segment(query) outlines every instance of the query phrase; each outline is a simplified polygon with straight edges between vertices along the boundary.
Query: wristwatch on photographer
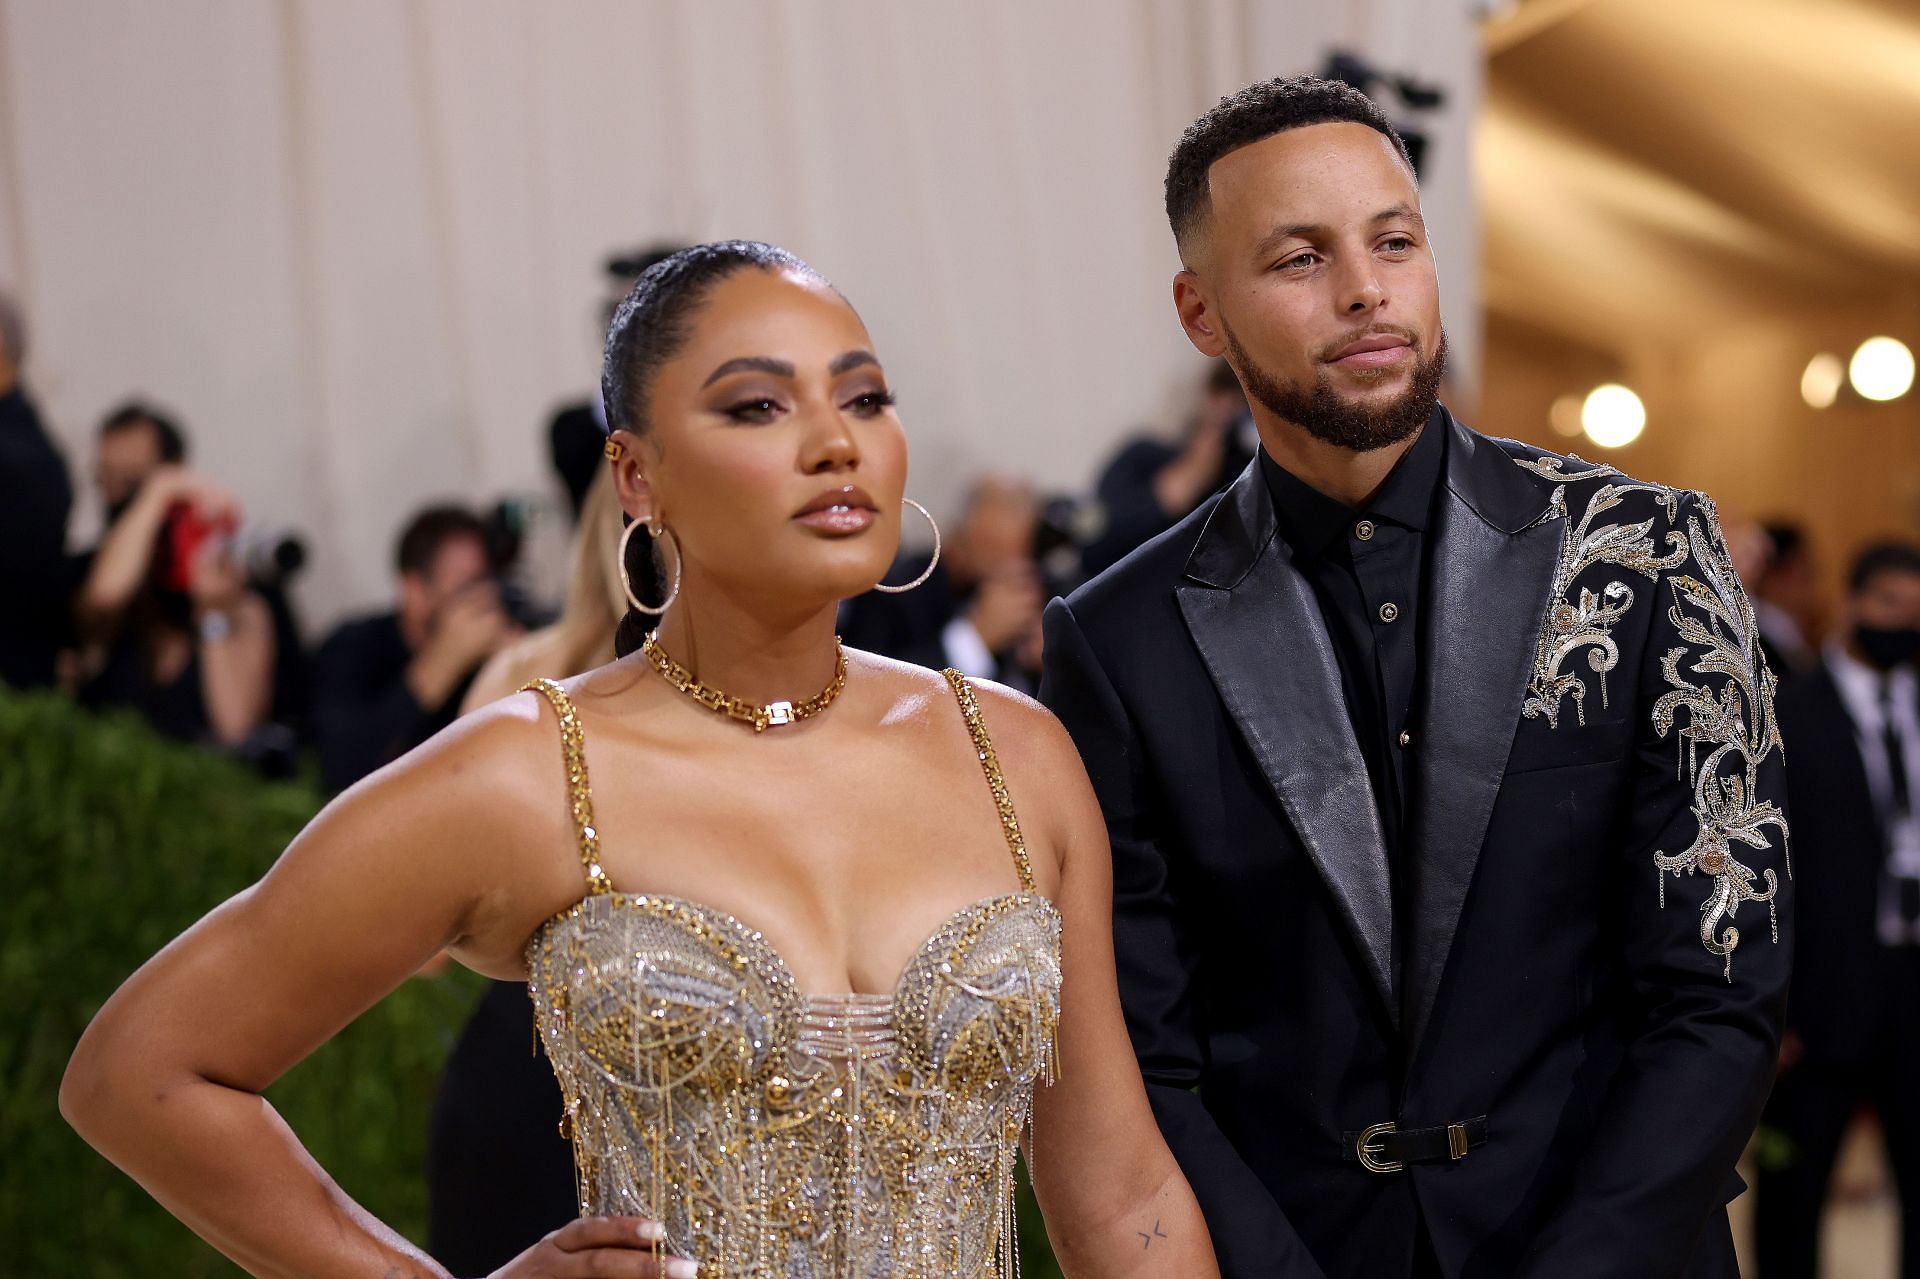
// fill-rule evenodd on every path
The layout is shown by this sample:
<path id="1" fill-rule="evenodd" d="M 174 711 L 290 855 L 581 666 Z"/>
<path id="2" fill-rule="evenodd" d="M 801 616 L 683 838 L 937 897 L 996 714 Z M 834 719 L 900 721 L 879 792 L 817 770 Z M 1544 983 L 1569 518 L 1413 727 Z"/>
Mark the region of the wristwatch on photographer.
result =
<path id="1" fill-rule="evenodd" d="M 201 614 L 197 622 L 198 635 L 201 642 L 209 644 L 219 643 L 231 635 L 233 628 L 232 618 L 228 612 L 220 609 L 208 609 Z"/>

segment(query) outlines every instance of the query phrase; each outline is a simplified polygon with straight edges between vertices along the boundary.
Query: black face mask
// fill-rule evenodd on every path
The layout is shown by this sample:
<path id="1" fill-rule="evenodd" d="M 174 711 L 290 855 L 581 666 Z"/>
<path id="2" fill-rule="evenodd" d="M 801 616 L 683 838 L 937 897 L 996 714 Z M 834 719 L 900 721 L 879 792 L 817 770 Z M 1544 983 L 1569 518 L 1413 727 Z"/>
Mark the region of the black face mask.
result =
<path id="1" fill-rule="evenodd" d="M 1882 628 L 1858 625 L 1854 628 L 1854 639 L 1860 650 L 1870 664 L 1882 671 L 1911 661 L 1920 656 L 1920 628 Z"/>

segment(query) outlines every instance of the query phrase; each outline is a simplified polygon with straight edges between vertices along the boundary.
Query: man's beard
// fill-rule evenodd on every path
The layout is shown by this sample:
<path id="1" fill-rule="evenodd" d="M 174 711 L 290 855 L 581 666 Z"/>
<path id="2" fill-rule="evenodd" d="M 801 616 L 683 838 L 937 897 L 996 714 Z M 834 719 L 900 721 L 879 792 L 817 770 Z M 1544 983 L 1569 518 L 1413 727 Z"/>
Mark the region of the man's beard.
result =
<path id="1" fill-rule="evenodd" d="M 1416 433 L 1429 418 L 1438 401 L 1438 391 L 1445 371 L 1447 347 L 1444 329 L 1431 358 L 1420 362 L 1413 342 L 1417 362 L 1405 391 L 1385 404 L 1370 404 L 1344 399 L 1332 386 L 1331 376 L 1324 367 L 1319 368 L 1311 389 L 1281 380 L 1260 367 L 1239 344 L 1230 328 L 1223 326 L 1229 355 L 1247 393 L 1278 417 L 1295 424 L 1326 443 L 1358 452 L 1368 452 L 1402 442 Z"/>

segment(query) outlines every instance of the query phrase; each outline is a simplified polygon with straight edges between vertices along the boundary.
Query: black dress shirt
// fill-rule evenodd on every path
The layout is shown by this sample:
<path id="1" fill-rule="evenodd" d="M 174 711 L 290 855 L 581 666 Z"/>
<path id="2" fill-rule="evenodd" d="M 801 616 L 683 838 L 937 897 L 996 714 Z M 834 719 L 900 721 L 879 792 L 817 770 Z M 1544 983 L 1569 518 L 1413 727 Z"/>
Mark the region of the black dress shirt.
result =
<path id="1" fill-rule="evenodd" d="M 1418 747 L 1410 717 L 1419 678 L 1417 633 L 1426 558 L 1426 534 L 1444 469 L 1446 429 L 1436 413 L 1369 502 L 1356 509 L 1322 493 L 1285 470 L 1263 450 L 1260 459 L 1282 536 L 1293 551 L 1293 561 L 1313 586 L 1341 674 L 1344 697 L 1376 801 L 1388 855 L 1397 878 L 1403 873 L 1401 844 L 1407 800 L 1407 752 Z"/>

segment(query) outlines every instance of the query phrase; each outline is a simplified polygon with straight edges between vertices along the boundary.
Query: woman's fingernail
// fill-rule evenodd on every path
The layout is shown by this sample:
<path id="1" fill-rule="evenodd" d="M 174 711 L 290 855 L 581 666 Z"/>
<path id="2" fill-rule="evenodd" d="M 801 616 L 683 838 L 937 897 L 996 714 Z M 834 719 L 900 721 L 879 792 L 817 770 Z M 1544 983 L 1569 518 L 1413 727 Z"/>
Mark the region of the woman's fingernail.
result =
<path id="1" fill-rule="evenodd" d="M 637 1233 L 641 1239 L 655 1242 L 659 1242 L 665 1239 L 666 1233 L 663 1223 L 655 1221 L 643 1221 L 637 1227 Z"/>
<path id="2" fill-rule="evenodd" d="M 682 1258 L 675 1258 L 664 1261 L 663 1272 L 667 1279 L 700 1279 L 700 1268 L 697 1262 Z"/>

